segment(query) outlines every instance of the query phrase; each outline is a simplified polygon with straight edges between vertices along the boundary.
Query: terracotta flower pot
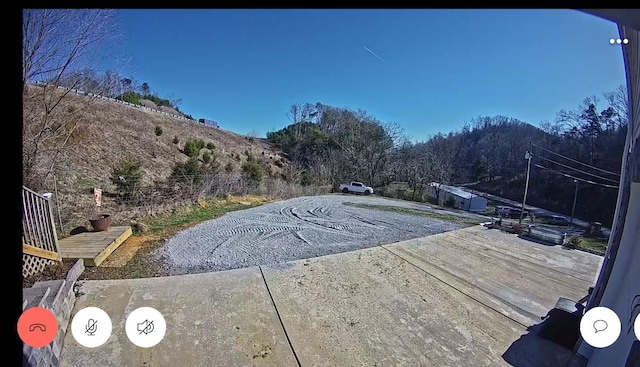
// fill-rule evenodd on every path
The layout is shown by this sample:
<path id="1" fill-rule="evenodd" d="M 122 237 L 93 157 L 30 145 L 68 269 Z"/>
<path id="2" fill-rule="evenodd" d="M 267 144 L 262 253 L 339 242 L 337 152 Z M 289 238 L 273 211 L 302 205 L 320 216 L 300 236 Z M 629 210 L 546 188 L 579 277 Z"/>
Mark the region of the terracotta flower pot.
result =
<path id="1" fill-rule="evenodd" d="M 111 224 L 111 218 L 109 214 L 101 214 L 89 219 L 91 225 L 94 231 L 104 231 L 108 229 Z"/>

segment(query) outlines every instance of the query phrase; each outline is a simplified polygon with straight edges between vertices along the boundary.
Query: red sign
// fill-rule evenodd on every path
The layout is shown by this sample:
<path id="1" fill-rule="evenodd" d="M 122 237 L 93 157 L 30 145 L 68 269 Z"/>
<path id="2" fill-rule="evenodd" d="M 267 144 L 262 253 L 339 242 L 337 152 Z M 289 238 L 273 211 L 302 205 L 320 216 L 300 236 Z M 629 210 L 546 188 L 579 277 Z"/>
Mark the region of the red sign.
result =
<path id="1" fill-rule="evenodd" d="M 102 190 L 98 188 L 94 188 L 94 198 L 97 206 L 101 206 L 102 200 Z"/>

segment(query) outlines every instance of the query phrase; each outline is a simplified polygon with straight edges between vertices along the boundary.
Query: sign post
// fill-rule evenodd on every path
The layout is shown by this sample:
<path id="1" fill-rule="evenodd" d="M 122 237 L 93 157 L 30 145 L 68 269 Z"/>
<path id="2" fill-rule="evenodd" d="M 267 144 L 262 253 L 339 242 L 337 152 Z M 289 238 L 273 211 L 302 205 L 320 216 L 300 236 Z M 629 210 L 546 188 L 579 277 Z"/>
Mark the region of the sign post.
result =
<path id="1" fill-rule="evenodd" d="M 97 207 L 101 207 L 102 201 L 102 189 L 96 188 L 94 188 L 94 197 L 96 204 Z"/>

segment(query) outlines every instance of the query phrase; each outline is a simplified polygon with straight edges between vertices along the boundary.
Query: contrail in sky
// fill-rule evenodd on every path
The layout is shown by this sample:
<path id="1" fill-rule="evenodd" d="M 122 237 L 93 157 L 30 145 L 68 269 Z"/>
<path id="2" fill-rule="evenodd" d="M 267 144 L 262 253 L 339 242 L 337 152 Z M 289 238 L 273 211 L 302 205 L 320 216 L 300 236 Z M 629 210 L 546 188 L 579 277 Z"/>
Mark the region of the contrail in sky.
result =
<path id="1" fill-rule="evenodd" d="M 365 46 L 363 46 L 366 51 L 367 51 L 376 57 L 383 62 L 385 62 L 385 63 L 387 62 L 371 50 Z"/>

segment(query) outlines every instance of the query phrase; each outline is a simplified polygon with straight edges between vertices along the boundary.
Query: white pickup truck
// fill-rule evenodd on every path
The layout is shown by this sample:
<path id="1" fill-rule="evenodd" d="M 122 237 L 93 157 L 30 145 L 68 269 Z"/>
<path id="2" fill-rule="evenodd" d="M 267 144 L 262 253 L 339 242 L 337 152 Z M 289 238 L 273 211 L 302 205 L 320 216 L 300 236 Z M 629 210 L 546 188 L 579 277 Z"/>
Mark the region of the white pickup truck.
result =
<path id="1" fill-rule="evenodd" d="M 343 193 L 360 193 L 366 195 L 374 194 L 373 193 L 373 188 L 367 186 L 360 182 L 357 182 L 353 181 L 355 182 L 351 182 L 348 184 L 342 184 L 339 186 L 339 190 Z"/>

